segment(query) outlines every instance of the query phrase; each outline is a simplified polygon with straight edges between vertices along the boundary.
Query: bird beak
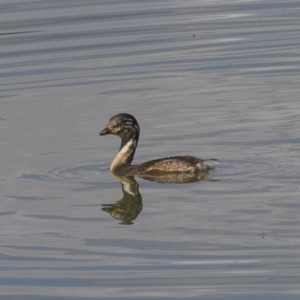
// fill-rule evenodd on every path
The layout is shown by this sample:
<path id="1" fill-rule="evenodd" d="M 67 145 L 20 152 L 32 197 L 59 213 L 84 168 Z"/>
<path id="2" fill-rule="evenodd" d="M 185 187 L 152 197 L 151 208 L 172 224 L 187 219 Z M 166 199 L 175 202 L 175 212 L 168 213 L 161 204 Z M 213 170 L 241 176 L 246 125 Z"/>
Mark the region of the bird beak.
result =
<path id="1" fill-rule="evenodd" d="M 108 127 L 104 128 L 99 134 L 99 136 L 101 136 L 105 135 L 110 134 L 110 131 Z"/>

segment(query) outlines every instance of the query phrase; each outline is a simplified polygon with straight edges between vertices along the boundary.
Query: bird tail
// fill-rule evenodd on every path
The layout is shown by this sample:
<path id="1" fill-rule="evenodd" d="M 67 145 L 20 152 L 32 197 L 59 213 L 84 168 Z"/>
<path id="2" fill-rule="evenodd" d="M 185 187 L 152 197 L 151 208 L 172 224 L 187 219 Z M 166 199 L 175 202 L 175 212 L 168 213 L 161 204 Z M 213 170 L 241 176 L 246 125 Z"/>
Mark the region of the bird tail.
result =
<path id="1" fill-rule="evenodd" d="M 203 164 L 206 168 L 208 170 L 214 169 L 214 168 L 216 165 L 222 163 L 216 159 L 206 159 L 208 160 L 204 160 L 203 163 Z"/>

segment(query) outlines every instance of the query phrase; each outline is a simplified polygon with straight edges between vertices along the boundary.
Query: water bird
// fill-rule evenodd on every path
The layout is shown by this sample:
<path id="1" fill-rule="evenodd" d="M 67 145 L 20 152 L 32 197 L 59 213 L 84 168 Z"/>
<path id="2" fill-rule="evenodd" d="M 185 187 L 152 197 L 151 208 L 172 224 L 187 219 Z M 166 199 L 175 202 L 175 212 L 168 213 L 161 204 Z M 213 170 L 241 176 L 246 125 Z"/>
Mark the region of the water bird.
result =
<path id="1" fill-rule="evenodd" d="M 135 117 L 127 113 L 121 113 L 114 116 L 109 120 L 108 125 L 98 134 L 101 136 L 112 134 L 121 137 L 121 145 L 119 151 L 108 169 L 113 173 L 128 176 L 132 176 L 137 175 L 142 177 L 146 176 L 156 176 L 170 174 L 201 174 L 206 173 L 213 168 L 213 164 L 218 161 L 215 159 L 202 159 L 191 156 L 170 156 L 149 161 L 136 165 L 131 164 L 137 147 L 140 133 L 140 127 Z"/>

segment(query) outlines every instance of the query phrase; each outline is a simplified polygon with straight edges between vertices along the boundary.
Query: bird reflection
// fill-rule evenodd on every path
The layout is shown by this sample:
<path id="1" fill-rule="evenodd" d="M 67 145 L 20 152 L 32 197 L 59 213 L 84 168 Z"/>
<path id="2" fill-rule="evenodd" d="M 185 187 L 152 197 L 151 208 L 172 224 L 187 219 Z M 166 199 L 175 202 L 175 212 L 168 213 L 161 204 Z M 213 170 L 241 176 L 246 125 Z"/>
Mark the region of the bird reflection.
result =
<path id="1" fill-rule="evenodd" d="M 132 176 L 119 176 L 112 174 L 115 179 L 121 182 L 122 186 L 123 198 L 117 202 L 113 204 L 102 204 L 102 210 L 109 213 L 114 218 L 121 221 L 120 225 L 121 224 L 126 225 L 130 225 L 134 223 L 132 221 L 136 219 L 139 214 L 142 210 L 142 197 L 139 191 L 139 186 L 134 177 Z"/>
<path id="2" fill-rule="evenodd" d="M 134 223 L 132 221 L 136 219 L 142 210 L 142 197 L 139 191 L 139 185 L 133 176 L 120 176 L 115 174 L 111 172 L 112 175 L 116 180 L 121 182 L 122 186 L 123 198 L 115 203 L 113 204 L 102 204 L 102 210 L 110 214 L 114 218 L 121 221 L 121 225 L 130 225 Z M 145 176 L 138 176 L 143 179 L 149 181 L 154 181 L 159 183 L 170 184 L 184 184 L 202 181 L 204 180 L 211 181 L 216 181 L 213 179 L 211 179 L 207 173 L 199 173 L 195 174 L 189 173 L 181 173 L 177 174 L 153 174 Z"/>
<path id="3" fill-rule="evenodd" d="M 140 176 L 139 177 L 145 180 L 150 181 L 167 184 L 184 184 L 197 182 L 205 180 L 212 181 L 212 180 L 207 172 L 200 172 L 198 173 L 168 173 L 160 173 L 148 174 Z"/>

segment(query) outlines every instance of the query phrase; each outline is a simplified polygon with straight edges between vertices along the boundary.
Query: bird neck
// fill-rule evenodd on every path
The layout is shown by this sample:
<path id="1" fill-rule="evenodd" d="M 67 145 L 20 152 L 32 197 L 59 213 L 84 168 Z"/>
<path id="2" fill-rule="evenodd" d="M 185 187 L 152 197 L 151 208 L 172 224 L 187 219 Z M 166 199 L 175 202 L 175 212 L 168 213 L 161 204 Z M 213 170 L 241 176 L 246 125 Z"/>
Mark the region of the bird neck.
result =
<path id="1" fill-rule="evenodd" d="M 109 170 L 113 172 L 122 167 L 130 165 L 133 159 L 138 143 L 139 136 L 139 132 L 140 131 L 135 128 L 131 128 L 133 129 L 128 129 L 120 135 L 121 139 L 121 144 L 120 149 L 114 160 L 113 160 L 109 169 Z"/>

